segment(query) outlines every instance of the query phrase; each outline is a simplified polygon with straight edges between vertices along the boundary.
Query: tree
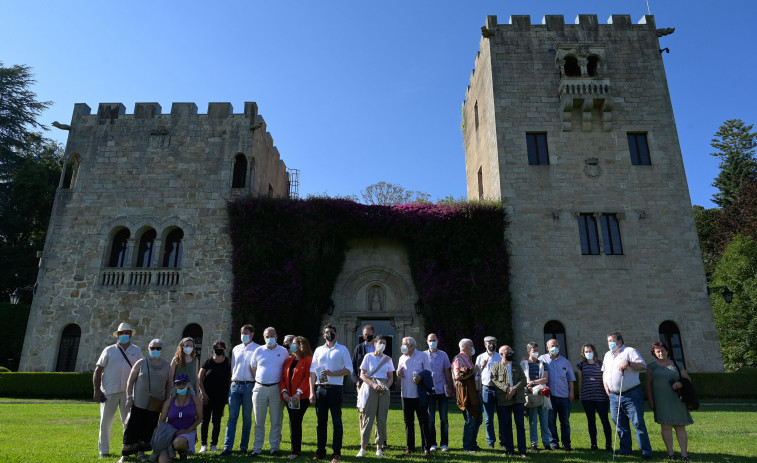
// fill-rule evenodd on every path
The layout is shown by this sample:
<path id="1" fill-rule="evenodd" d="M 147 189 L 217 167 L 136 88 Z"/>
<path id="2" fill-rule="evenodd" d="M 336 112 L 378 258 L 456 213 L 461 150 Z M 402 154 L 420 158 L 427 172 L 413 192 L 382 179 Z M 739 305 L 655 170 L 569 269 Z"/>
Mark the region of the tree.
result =
<path id="1" fill-rule="evenodd" d="M 721 209 L 715 208 L 705 209 L 703 206 L 693 205 L 693 212 L 699 240 L 703 260 L 708 281 L 709 281 L 717 261 L 719 255 L 718 248 L 719 233 L 718 220 L 721 214 Z"/>
<path id="2" fill-rule="evenodd" d="M 41 102 L 37 100 L 37 95 L 30 89 L 35 82 L 30 66 L 16 65 L 6 68 L 0 61 L 0 181 L 7 181 L 12 174 L 19 166 L 21 159 L 19 152 L 27 147 L 28 138 L 34 129 L 45 130 L 47 129 L 36 120 L 44 110 L 50 106 L 52 102 Z"/>
<path id="3" fill-rule="evenodd" d="M 753 125 L 747 125 L 740 119 L 727 120 L 719 129 L 711 141 L 711 146 L 719 151 L 710 154 L 721 159 L 719 166 L 720 171 L 712 185 L 720 191 L 713 195 L 713 200 L 719 207 L 725 207 L 733 203 L 737 196 L 745 179 L 750 178 L 757 178 L 757 162 L 754 158 L 757 136 L 757 132 L 752 132 Z"/>
<path id="4" fill-rule="evenodd" d="M 733 293 L 732 303 L 726 303 L 719 292 L 712 292 L 711 297 L 714 316 L 726 371 L 732 371 L 744 366 L 757 367 L 757 345 L 755 341 L 757 334 L 757 278 L 754 273 L 757 268 L 757 242 L 753 238 L 741 235 L 736 235 L 726 249 L 716 266 L 713 276 L 713 286 L 727 286 Z"/>
<path id="5" fill-rule="evenodd" d="M 382 181 L 375 184 L 370 185 L 360 192 L 362 196 L 365 204 L 374 205 L 379 205 L 394 206 L 414 202 L 428 202 L 430 195 L 419 191 L 407 190 L 400 185 L 388 183 Z"/>

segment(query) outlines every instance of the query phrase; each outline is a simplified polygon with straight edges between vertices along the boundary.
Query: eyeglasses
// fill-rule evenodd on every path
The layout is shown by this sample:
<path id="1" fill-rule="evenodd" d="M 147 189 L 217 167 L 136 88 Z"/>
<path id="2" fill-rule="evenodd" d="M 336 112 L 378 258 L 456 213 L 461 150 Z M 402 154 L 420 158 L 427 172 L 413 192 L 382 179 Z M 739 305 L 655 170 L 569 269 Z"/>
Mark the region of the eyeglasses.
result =
<path id="1" fill-rule="evenodd" d="M 150 350 L 157 351 L 161 351 L 162 349 L 162 347 L 158 346 L 152 346 L 151 345 Z"/>

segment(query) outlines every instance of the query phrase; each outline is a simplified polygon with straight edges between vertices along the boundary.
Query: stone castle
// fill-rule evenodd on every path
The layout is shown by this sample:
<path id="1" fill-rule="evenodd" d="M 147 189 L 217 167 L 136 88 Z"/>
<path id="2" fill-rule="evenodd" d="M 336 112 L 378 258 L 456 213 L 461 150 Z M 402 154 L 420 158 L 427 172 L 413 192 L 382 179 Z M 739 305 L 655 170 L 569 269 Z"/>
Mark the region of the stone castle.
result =
<path id="1" fill-rule="evenodd" d="M 496 16 L 488 16 L 463 106 L 468 198 L 499 198 L 508 208 L 512 306 L 515 340 L 503 340 L 520 352 L 528 341 L 558 337 L 568 358 L 576 361 L 582 343 L 591 342 L 604 352 L 605 334 L 618 328 L 643 354 L 650 343 L 662 337 L 673 345 L 673 354 L 692 371 L 723 371 L 658 38 L 671 31 L 657 29 L 651 15 L 634 25 L 628 16 L 613 15 L 605 26 L 592 15 L 579 15 L 575 24 L 565 24 L 563 16 L 546 16 L 540 25 L 532 25 L 529 16 L 512 16 L 508 25 L 498 24 Z M 255 103 L 246 103 L 243 114 L 234 114 L 229 103 L 210 103 L 207 114 L 198 114 L 195 104 L 176 103 L 168 115 L 155 103 L 138 103 L 130 115 L 121 104 L 101 104 L 95 116 L 83 103 L 75 107 L 66 148 L 64 174 L 56 197 L 19 369 L 23 371 L 89 371 L 120 321 L 128 321 L 138 330 L 134 342 L 143 348 L 156 336 L 172 347 L 185 335 L 198 338 L 204 357 L 210 354 L 210 340 L 236 338 L 231 332 L 231 251 L 226 226 L 226 201 L 240 194 L 288 196 L 296 190 L 297 176 L 284 165 Z M 338 326 L 340 341 L 352 350 L 367 322 L 392 338 L 389 348 L 397 358 L 400 338 L 413 335 L 425 349 L 423 320 L 413 306 L 418 297 L 411 278 L 406 250 L 400 244 L 379 238 L 353 242 L 333 292 L 334 305 L 325 318 Z"/>

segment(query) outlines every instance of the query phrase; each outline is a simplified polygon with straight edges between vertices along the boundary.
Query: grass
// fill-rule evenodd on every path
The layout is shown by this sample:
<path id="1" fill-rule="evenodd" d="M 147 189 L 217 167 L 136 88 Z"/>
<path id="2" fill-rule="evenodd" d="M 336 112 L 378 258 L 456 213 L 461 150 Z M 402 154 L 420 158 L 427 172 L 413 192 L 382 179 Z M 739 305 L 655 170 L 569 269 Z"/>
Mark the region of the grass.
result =
<path id="1" fill-rule="evenodd" d="M 42 461 L 46 462 L 97 461 L 97 444 L 99 412 L 97 404 L 66 401 L 35 401 L 0 398 L 0 462 Z M 757 406 L 706 405 L 693 414 L 695 424 L 688 427 L 692 462 L 757 462 L 753 455 L 757 449 Z M 527 461 L 552 462 L 612 461 L 612 455 L 601 451 L 590 451 L 586 419 L 579 403 L 572 406 L 571 425 L 574 451 L 530 454 Z M 450 443 L 453 450 L 448 453 L 437 453 L 429 457 L 402 457 L 402 461 L 413 462 L 431 461 L 435 463 L 507 461 L 500 449 L 470 455 L 461 451 L 462 428 L 463 422 L 461 414 L 452 404 L 450 408 Z M 358 414 L 354 407 L 345 407 L 343 411 L 344 435 L 343 461 L 358 461 L 354 456 L 359 448 Z M 401 411 L 396 405 L 389 412 L 388 429 L 390 449 L 384 454 L 389 458 L 399 458 L 404 447 L 405 437 Z M 296 461 L 303 463 L 315 452 L 316 414 L 311 407 L 305 416 L 304 429 L 303 457 Z M 656 461 L 663 461 L 666 453 L 659 431 L 659 426 L 653 422 L 652 413 L 648 412 L 645 416 Z M 226 458 L 211 453 L 189 457 L 194 462 L 250 462 L 249 458 L 236 454 Z M 111 454 L 120 455 L 121 423 L 116 418 L 112 433 Z M 284 412 L 282 454 L 287 456 L 289 449 L 289 435 L 287 419 Z M 277 458 L 267 456 L 267 436 L 263 455 L 257 459 L 262 462 L 287 461 L 285 456 Z M 618 462 L 642 461 L 634 440 L 634 455 L 629 457 L 615 457 Z M 485 445 L 485 432 L 482 425 L 478 438 L 479 445 Z M 372 451 L 363 460 L 377 461 Z M 236 447 L 238 447 L 241 419 L 237 429 Z M 740 400 L 737 402 L 757 404 L 754 400 Z M 417 446 L 421 437 L 416 433 Z M 528 425 L 526 421 L 526 434 L 528 439 Z M 118 455 L 109 461 L 116 462 Z M 518 458 L 511 458 L 515 461 L 524 461 Z"/>

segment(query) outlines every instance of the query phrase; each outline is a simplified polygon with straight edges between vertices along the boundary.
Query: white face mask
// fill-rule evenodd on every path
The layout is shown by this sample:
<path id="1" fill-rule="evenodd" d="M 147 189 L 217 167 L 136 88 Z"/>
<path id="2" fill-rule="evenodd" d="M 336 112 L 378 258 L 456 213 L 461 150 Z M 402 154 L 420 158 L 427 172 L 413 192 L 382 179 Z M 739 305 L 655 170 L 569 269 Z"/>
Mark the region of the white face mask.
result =
<path id="1" fill-rule="evenodd" d="M 558 355 L 559 353 L 559 348 L 555 346 L 554 346 L 548 350 L 553 355 Z"/>
<path id="2" fill-rule="evenodd" d="M 375 346 L 376 351 L 380 353 L 383 353 L 385 349 L 386 345 L 382 343 L 377 343 Z"/>
<path id="3" fill-rule="evenodd" d="M 189 355 L 193 352 L 194 348 L 189 346 L 185 347 L 183 349 L 184 354 Z"/>
<path id="4" fill-rule="evenodd" d="M 531 357 L 535 359 L 539 357 L 539 352 L 537 351 L 535 351 L 531 353 Z"/>
<path id="5" fill-rule="evenodd" d="M 402 354 L 407 354 L 409 350 L 408 346 L 407 345 L 403 345 L 402 344 L 401 349 Z"/>

